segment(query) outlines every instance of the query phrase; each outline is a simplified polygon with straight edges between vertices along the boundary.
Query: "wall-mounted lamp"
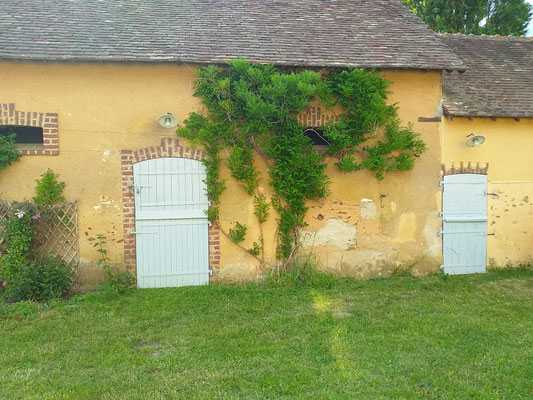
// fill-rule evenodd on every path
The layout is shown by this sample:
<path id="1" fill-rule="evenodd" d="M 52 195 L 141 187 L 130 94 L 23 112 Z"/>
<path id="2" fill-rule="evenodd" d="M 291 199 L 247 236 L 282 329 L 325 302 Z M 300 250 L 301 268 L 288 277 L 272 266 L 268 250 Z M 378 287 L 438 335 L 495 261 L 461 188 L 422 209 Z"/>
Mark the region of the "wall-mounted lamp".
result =
<path id="1" fill-rule="evenodd" d="M 466 142 L 466 145 L 469 147 L 477 147 L 481 145 L 485 142 L 486 139 L 485 136 L 481 135 L 476 135 L 472 133 L 466 137 L 469 138 Z"/>
<path id="2" fill-rule="evenodd" d="M 168 114 L 161 115 L 158 119 L 158 121 L 159 125 L 163 127 L 168 129 L 169 128 L 176 127 L 178 123 L 178 119 L 170 113 L 166 113 Z"/>

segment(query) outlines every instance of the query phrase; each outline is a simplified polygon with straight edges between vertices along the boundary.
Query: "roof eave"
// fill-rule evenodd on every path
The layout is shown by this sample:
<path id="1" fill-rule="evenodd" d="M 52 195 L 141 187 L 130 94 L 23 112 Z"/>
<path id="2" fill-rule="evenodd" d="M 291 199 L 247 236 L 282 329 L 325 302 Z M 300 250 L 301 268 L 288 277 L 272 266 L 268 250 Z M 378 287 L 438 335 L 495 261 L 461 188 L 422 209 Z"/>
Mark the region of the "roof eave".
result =
<path id="1" fill-rule="evenodd" d="M 193 64 L 226 64 L 231 62 L 232 58 L 224 59 L 198 59 L 174 57 L 125 58 L 121 57 L 48 57 L 44 56 L 40 57 L 20 55 L 18 56 L 0 55 L 0 61 L 7 61 L 44 62 L 70 62 L 74 63 L 78 62 L 95 63 L 128 63 L 157 64 L 170 63 Z M 411 70 L 442 71 L 455 71 L 462 72 L 468 70 L 467 66 L 447 65 L 449 66 L 435 65 L 394 64 L 394 63 L 359 64 L 340 62 L 298 62 L 292 61 L 288 62 L 280 60 L 274 61 L 267 61 L 259 59 L 249 59 L 250 62 L 292 67 L 317 67 L 338 68 L 391 69 Z"/>

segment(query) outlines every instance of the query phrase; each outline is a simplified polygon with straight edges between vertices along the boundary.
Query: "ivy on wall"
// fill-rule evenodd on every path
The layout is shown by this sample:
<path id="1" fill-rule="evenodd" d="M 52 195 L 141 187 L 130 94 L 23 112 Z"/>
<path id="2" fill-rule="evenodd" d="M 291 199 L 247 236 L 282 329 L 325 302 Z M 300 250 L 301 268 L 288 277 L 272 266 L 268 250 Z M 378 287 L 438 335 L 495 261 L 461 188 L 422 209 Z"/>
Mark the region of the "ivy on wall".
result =
<path id="1" fill-rule="evenodd" d="M 19 160 L 21 156 L 20 151 L 16 148 L 15 141 L 15 134 L 11 134 L 6 136 L 0 135 L 0 169 L 5 169 L 14 162 Z"/>
<path id="2" fill-rule="evenodd" d="M 343 111 L 336 122 L 330 121 L 323 129 L 323 135 L 330 144 L 326 154 L 339 160 L 334 164 L 342 171 L 349 172 L 367 169 L 374 171 L 377 179 L 383 179 L 385 172 L 411 169 L 417 156 L 425 150 L 425 144 L 412 129 L 401 125 L 396 106 L 386 104 L 389 83 L 378 72 L 359 69 L 337 70 L 324 73 L 283 69 L 271 65 L 253 64 L 243 60 L 234 60 L 230 65 L 222 67 L 212 65 L 197 70 L 194 95 L 200 98 L 207 109 L 207 114 L 191 113 L 177 131 L 178 135 L 205 147 L 208 157 L 204 162 L 207 173 L 208 196 L 212 204 L 208 212 L 209 220 L 218 224 L 220 196 L 225 189 L 225 181 L 220 178 L 220 167 L 224 161 L 233 176 L 253 199 L 254 211 L 261 232 L 259 240 L 249 249 L 242 247 L 247 227 L 237 222 L 227 236 L 265 265 L 263 224 L 269 217 L 271 207 L 278 212 L 277 255 L 280 260 L 288 261 L 296 251 L 299 228 L 305 226 L 304 218 L 308 210 L 306 200 L 326 197 L 329 179 L 325 172 L 325 155 L 314 149 L 311 140 L 303 134 L 306 127 L 297 120 L 297 115 L 304 112 L 314 100 L 327 109 L 340 106 Z M 264 159 L 269 171 L 269 182 L 275 194 L 269 201 L 258 189 L 262 178 L 253 162 L 256 152 Z M 223 160 L 221 155 L 223 151 L 229 155 Z"/>

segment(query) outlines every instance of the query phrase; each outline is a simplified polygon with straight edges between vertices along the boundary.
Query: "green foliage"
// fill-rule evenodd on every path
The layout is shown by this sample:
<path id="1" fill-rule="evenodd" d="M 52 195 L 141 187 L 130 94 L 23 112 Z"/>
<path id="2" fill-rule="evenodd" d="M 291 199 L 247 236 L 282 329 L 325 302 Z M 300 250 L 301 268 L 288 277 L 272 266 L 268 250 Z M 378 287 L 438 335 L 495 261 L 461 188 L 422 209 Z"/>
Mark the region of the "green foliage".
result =
<path id="1" fill-rule="evenodd" d="M 9 280 L 4 288 L 3 298 L 6 300 L 16 302 L 24 300 L 45 301 L 52 299 L 64 297 L 68 292 L 74 278 L 74 274 L 64 261 L 55 257 L 48 256 L 40 259 L 23 264 L 15 275 Z"/>
<path id="2" fill-rule="evenodd" d="M 411 128 L 401 126 L 396 105 L 386 105 L 387 89 L 390 83 L 382 78 L 377 72 L 356 69 L 329 74 L 328 83 L 331 93 L 336 100 L 333 104 L 340 104 L 346 112 L 339 116 L 340 122 L 327 126 L 324 132 L 331 144 L 328 150 L 329 154 L 337 156 L 339 160 L 335 165 L 340 169 L 346 172 L 358 171 L 364 169 L 374 171 L 378 180 L 382 180 L 385 173 L 397 170 L 410 170 L 414 165 L 414 159 L 425 150 L 425 144 Z M 369 139 L 373 139 L 373 143 L 357 147 Z M 382 140 L 374 139 L 381 133 Z M 356 152 L 364 156 L 354 157 Z"/>
<path id="3" fill-rule="evenodd" d="M 42 176 L 41 175 L 42 179 L 36 179 L 37 184 L 35 189 L 37 195 L 33 199 L 36 204 L 41 205 L 50 205 L 60 203 L 65 201 L 65 198 L 62 194 L 65 187 L 65 182 L 58 181 L 59 174 L 54 173 L 50 168 Z"/>
<path id="4" fill-rule="evenodd" d="M 73 273 L 62 260 L 50 256 L 39 257 L 34 249 L 36 232 L 36 225 L 42 217 L 34 205 L 28 203 L 22 205 L 4 224 L 4 229 L 0 236 L 3 241 L 3 253 L 0 257 L 0 294 L 4 300 L 15 302 L 23 300 L 29 300 L 44 301 L 64 296 L 72 284 Z"/>
<path id="5" fill-rule="evenodd" d="M 267 203 L 266 198 L 263 194 L 259 194 L 259 195 L 254 197 L 254 214 L 257 218 L 260 224 L 261 223 L 265 223 L 269 216 L 269 209 L 270 205 Z"/>
<path id="6" fill-rule="evenodd" d="M 16 148 L 15 143 L 15 134 L 5 136 L 0 134 L 0 170 L 7 168 L 12 163 L 19 160 L 21 156 L 20 151 Z"/>
<path id="7" fill-rule="evenodd" d="M 392 271 L 391 275 L 392 277 L 401 278 L 414 277 L 413 272 L 413 265 L 411 265 L 407 267 L 397 267 Z"/>
<path id="8" fill-rule="evenodd" d="M 286 268 L 282 269 L 276 269 L 269 270 L 264 284 L 268 287 L 296 288 L 301 287 L 330 288 L 339 280 L 332 274 L 318 270 L 316 260 L 308 256 L 294 258 Z"/>
<path id="9" fill-rule="evenodd" d="M 253 149 L 248 145 L 244 144 L 241 146 L 235 146 L 231 148 L 231 153 L 227 160 L 227 167 L 230 169 L 232 177 L 241 182 L 243 188 L 249 195 L 253 194 L 259 184 L 258 173 L 253 163 Z"/>
<path id="10" fill-rule="evenodd" d="M 106 284 L 112 288 L 117 292 L 121 294 L 125 293 L 136 286 L 136 276 L 129 271 L 114 272 L 110 264 L 111 260 L 108 255 L 108 252 L 106 248 L 107 240 L 106 236 L 99 233 L 93 246 L 99 254 L 100 258 L 98 261 L 98 265 L 102 267 L 108 276 L 108 280 Z"/>
<path id="11" fill-rule="evenodd" d="M 255 256 L 259 256 L 261 254 L 262 248 L 257 242 L 253 242 L 253 246 L 249 249 L 248 250 L 249 253 Z"/>
<path id="12" fill-rule="evenodd" d="M 0 320 L 4 320 L 13 319 L 18 321 L 23 320 L 36 315 L 42 310 L 42 304 L 39 303 L 32 300 L 27 300 L 14 303 L 0 303 Z"/>
<path id="13" fill-rule="evenodd" d="M 221 151 L 227 153 L 226 164 L 232 176 L 254 200 L 254 213 L 260 225 L 269 218 L 269 204 L 264 195 L 257 191 L 261 178 L 254 162 L 254 153 L 260 154 L 266 161 L 269 171 L 269 182 L 275 194 L 271 204 L 278 213 L 278 258 L 287 260 L 294 253 L 298 229 L 305 226 L 306 200 L 324 198 L 328 193 L 329 179 L 325 172 L 326 164 L 323 156 L 314 149 L 310 140 L 303 133 L 305 127 L 296 119 L 314 100 L 326 107 L 340 106 L 345 110 L 339 121 L 324 127 L 325 135 L 330 142 L 329 155 L 339 158 L 336 166 L 347 172 L 366 168 L 375 172 L 378 179 L 382 179 L 387 171 L 412 169 L 415 157 L 426 149 L 424 144 L 411 129 L 401 126 L 396 107 L 385 104 L 389 83 L 376 72 L 353 69 L 322 74 L 311 71 L 297 72 L 268 65 L 252 64 L 244 60 L 234 60 L 229 66 L 222 68 L 212 65 L 198 70 L 194 93 L 208 109 L 206 115 L 191 113 L 176 133 L 191 141 L 193 145 L 202 144 L 209 156 L 204 162 L 207 172 L 208 197 L 212 205 L 208 212 L 209 221 L 218 222 L 220 197 L 225 188 L 225 181 L 220 179 Z M 244 240 L 246 228 L 238 224 L 227 235 L 236 242 Z M 262 247 L 263 241 L 261 237 L 261 245 L 253 248 L 252 254 Z M 369 139 L 374 139 L 372 143 L 361 145 Z"/>
<path id="14" fill-rule="evenodd" d="M 230 228 L 229 231 L 229 235 L 230 239 L 237 243 L 244 241 L 246 235 L 247 227 L 243 225 L 238 222 L 236 222 L 234 228 Z"/>
<path id="15" fill-rule="evenodd" d="M 3 223 L 3 230 L 0 237 L 3 241 L 2 249 L 3 253 L 0 257 L 0 280 L 8 283 L 18 275 L 22 267 L 30 262 L 35 257 L 33 246 L 36 234 L 36 222 L 40 218 L 40 214 L 34 206 L 29 203 L 24 204 Z"/>
<path id="16" fill-rule="evenodd" d="M 532 6 L 524 0 L 404 0 L 407 5 L 432 29 L 439 32 L 462 33 L 466 34 L 513 35 L 523 35 L 527 32 L 527 28 L 532 15 Z"/>

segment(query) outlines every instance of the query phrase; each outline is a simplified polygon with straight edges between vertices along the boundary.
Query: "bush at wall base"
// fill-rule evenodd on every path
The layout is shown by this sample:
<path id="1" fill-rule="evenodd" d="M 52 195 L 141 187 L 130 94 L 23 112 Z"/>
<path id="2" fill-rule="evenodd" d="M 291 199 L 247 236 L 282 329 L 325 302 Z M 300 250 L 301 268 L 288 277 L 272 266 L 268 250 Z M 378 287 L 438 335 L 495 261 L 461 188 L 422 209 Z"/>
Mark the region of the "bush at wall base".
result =
<path id="1" fill-rule="evenodd" d="M 23 265 L 10 277 L 2 282 L 2 286 L 0 290 L 0 295 L 4 301 L 15 302 L 26 300 L 47 301 L 56 298 L 64 297 L 68 292 L 74 278 L 74 274 L 65 262 L 58 258 L 46 256 Z"/>

